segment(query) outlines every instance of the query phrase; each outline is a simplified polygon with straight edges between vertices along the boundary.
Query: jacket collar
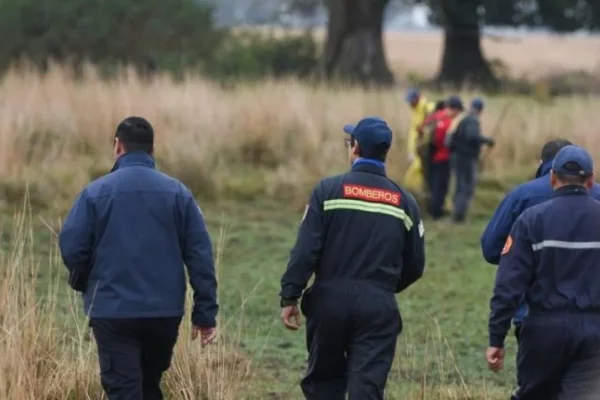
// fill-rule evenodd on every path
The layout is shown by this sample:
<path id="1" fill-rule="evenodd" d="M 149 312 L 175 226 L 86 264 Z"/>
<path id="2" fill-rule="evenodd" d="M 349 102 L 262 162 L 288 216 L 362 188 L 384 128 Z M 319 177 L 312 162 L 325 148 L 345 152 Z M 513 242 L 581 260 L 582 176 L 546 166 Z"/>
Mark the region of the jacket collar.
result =
<path id="1" fill-rule="evenodd" d="M 538 178 L 549 174 L 551 170 L 553 160 L 551 160 L 541 164 L 537 169 L 535 177 Z"/>
<path id="2" fill-rule="evenodd" d="M 372 159 L 363 158 L 359 158 L 353 162 L 351 170 L 354 171 L 373 173 L 381 175 L 386 176 L 385 165 L 383 162 Z"/>
<path id="3" fill-rule="evenodd" d="M 113 172 L 121 168 L 133 166 L 142 166 L 154 169 L 155 167 L 155 162 L 153 157 L 149 154 L 145 152 L 136 151 L 132 152 L 129 152 L 122 155 L 117 159 L 113 167 L 110 172 Z"/>
<path id="4" fill-rule="evenodd" d="M 573 195 L 586 195 L 589 193 L 588 189 L 583 186 L 579 185 L 566 185 L 554 190 L 554 195 L 558 197 L 558 196 Z"/>

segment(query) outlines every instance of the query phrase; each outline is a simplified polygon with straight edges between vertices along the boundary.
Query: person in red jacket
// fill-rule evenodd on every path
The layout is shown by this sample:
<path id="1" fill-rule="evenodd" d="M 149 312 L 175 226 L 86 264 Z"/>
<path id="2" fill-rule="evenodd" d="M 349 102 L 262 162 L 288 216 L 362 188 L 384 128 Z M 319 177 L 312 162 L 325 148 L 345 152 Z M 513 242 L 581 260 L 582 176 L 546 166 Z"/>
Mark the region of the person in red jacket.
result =
<path id="1" fill-rule="evenodd" d="M 450 165 L 450 150 L 445 144 L 446 134 L 456 114 L 452 109 L 444 108 L 437 111 L 427 118 L 424 122 L 422 131 L 425 136 L 424 140 L 429 147 L 429 166 L 428 170 L 429 174 L 428 180 L 431 197 L 428 207 L 428 211 L 434 219 L 441 219 L 444 215 L 444 204 L 449 188 L 451 172 Z"/>

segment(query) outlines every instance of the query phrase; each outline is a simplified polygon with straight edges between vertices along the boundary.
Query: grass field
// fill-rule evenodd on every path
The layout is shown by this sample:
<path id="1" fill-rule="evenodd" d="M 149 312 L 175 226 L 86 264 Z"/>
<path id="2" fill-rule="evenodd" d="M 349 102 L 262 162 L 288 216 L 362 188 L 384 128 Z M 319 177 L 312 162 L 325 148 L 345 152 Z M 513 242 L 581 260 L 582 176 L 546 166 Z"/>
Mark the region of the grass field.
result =
<path id="1" fill-rule="evenodd" d="M 219 343 L 208 351 L 189 341 L 189 333 L 182 333 L 181 345 L 166 383 L 169 391 L 180 393 L 181 387 L 196 391 L 189 398 L 208 391 L 210 399 L 251 398 L 296 399 L 301 397 L 297 384 L 305 368 L 304 330 L 294 333 L 285 330 L 280 324 L 278 301 L 279 279 L 286 265 L 288 252 L 294 240 L 300 214 L 275 203 L 229 204 L 205 206 L 204 211 L 220 257 L 219 272 L 221 315 L 224 334 Z M 495 268 L 485 264 L 479 255 L 478 240 L 484 221 L 483 215 L 476 214 L 471 224 L 458 228 L 444 222 L 427 223 L 427 270 L 423 280 L 399 297 L 405 328 L 400 339 L 395 366 L 389 382 L 389 394 L 391 399 L 483 399 L 506 398 L 512 382 L 514 341 L 510 340 L 508 369 L 499 375 L 487 372 L 483 355 L 486 345 L 486 319 Z M 13 398 L 19 392 L 19 398 L 65 398 L 65 392 L 78 399 L 82 392 L 98 392 L 93 344 L 89 340 L 79 303 L 70 293 L 65 282 L 66 276 L 56 257 L 52 232 L 60 225 L 45 215 L 31 215 L 25 219 L 3 219 L 4 232 L 16 232 L 5 237 L 3 266 L 6 273 L 0 297 L 0 320 L 4 333 L 0 335 L 0 351 L 6 356 L 0 364 L 0 398 Z M 222 386 L 209 388 L 206 381 L 192 383 L 194 378 L 210 372 L 207 364 L 220 367 L 221 372 L 212 374 L 223 382 Z M 85 377 L 76 388 L 69 388 L 68 381 L 76 376 Z M 15 381 L 25 378 L 21 391 L 16 392 Z M 26 367 L 42 364 L 35 373 Z M 33 286 L 37 287 L 38 304 L 33 297 Z M 31 281 L 34 270 L 38 272 L 37 282 Z M 28 391 L 35 380 L 37 389 Z M 199 356 L 191 362 L 193 353 Z"/>
<path id="2" fill-rule="evenodd" d="M 165 77 L 146 83 L 129 74 L 112 83 L 101 82 L 91 74 L 81 81 L 72 80 L 65 71 L 57 68 L 44 78 L 25 70 L 12 73 L 0 82 L 0 199 L 1 233 L 0 272 L 0 399 L 100 399 L 95 355 L 77 299 L 67 288 L 64 270 L 57 257 L 54 237 L 73 198 L 88 181 L 110 169 L 113 128 L 122 118 L 134 114 L 145 116 L 156 126 L 158 167 L 184 180 L 195 191 L 206 215 L 218 255 L 222 334 L 217 344 L 206 349 L 189 341 L 189 326 L 185 326 L 165 386 L 172 399 L 301 399 L 297 385 L 305 366 L 304 331 L 293 333 L 284 330 L 279 321 L 278 287 L 309 190 L 318 178 L 347 168 L 340 126 L 373 113 L 390 120 L 397 136 L 389 163 L 390 174 L 400 182 L 404 168 L 403 133 L 409 119 L 401 91 L 363 92 L 352 89 L 329 90 L 293 82 L 262 82 L 226 90 L 193 76 L 178 84 Z M 597 98 L 565 98 L 543 105 L 527 98 L 490 98 L 483 123 L 488 133 L 497 137 L 497 147 L 485 157 L 485 169 L 469 224 L 460 227 L 427 221 L 427 270 L 422 280 L 398 298 L 405 324 L 388 390 L 390 399 L 504 399 L 513 387 L 514 341 L 510 338 L 507 370 L 496 376 L 485 369 L 486 321 L 495 269 L 482 261 L 477 241 L 488 216 L 507 189 L 533 175 L 540 146 L 549 137 L 564 136 L 586 146 L 597 156 Z"/>

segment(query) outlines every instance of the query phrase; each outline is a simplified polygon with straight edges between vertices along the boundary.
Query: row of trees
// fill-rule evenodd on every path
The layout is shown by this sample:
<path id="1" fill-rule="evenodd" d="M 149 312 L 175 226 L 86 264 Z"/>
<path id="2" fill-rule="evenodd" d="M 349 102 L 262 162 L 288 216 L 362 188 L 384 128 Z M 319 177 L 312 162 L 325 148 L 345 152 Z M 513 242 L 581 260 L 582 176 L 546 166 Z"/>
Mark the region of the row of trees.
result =
<path id="1" fill-rule="evenodd" d="M 291 38 L 265 38 L 258 35 L 235 35 L 227 28 L 215 26 L 210 0 L 0 0 L 0 69 L 5 69 L 15 61 L 26 58 L 43 68 L 49 59 L 78 66 L 83 61 L 90 61 L 108 70 L 117 64 L 133 64 L 146 71 L 161 69 L 179 72 L 191 68 L 201 68 L 203 72 L 218 77 L 257 77 L 264 74 L 279 75 L 291 74 L 305 76 L 316 69 L 326 79 L 341 79 L 366 84 L 391 84 L 395 80 L 387 64 L 382 38 L 383 19 L 391 7 L 399 8 L 422 4 L 430 8 L 430 21 L 444 28 L 445 36 L 443 55 L 437 79 L 439 83 L 493 85 L 497 80 L 481 52 L 481 25 L 543 27 L 558 32 L 571 32 L 579 29 L 596 30 L 600 27 L 600 1 L 596 0 L 281 0 L 290 14 L 314 14 L 320 6 L 328 12 L 327 39 L 321 55 L 311 35 Z"/>
<path id="2" fill-rule="evenodd" d="M 430 11 L 430 21 L 444 28 L 445 35 L 443 55 L 437 78 L 438 82 L 459 85 L 466 83 L 485 85 L 494 85 L 498 83 L 482 53 L 481 42 L 481 25 L 544 28 L 560 33 L 581 30 L 598 30 L 600 26 L 600 1 L 594 0 L 292 0 L 297 8 L 305 13 L 312 13 L 321 5 L 325 5 L 329 15 L 328 32 L 322 67 L 323 73 L 329 77 L 337 75 L 356 81 L 386 84 L 393 82 L 393 77 L 387 65 L 382 40 L 382 25 L 386 9 L 394 2 L 407 6 L 421 4 L 427 5 Z"/>
<path id="3" fill-rule="evenodd" d="M 311 36 L 306 35 L 280 39 L 256 34 L 234 35 L 230 29 L 216 25 L 213 16 L 213 5 L 199 0 L 0 0 L 0 73 L 16 62 L 27 60 L 45 71 L 49 60 L 72 65 L 76 70 L 85 62 L 90 62 L 100 67 L 101 72 L 110 74 L 120 65 L 134 65 L 144 74 L 160 70 L 179 74 L 194 68 L 214 78 L 254 78 L 266 75 L 291 74 L 303 76 L 314 70 L 318 61 L 318 49 Z"/>

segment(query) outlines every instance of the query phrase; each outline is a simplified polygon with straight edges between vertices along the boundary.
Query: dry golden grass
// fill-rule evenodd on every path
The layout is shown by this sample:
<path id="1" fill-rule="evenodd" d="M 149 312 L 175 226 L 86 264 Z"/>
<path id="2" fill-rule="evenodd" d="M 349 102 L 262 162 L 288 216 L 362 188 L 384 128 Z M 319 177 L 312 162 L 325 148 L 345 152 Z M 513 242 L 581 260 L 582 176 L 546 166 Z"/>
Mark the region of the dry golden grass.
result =
<path id="1" fill-rule="evenodd" d="M 57 67 L 44 77 L 27 70 L 13 71 L 0 82 L 0 200 L 10 203 L 21 199 L 28 184 L 33 206 L 63 206 L 92 179 L 108 171 L 112 165 L 112 140 L 114 128 L 120 120 L 130 115 L 140 115 L 148 118 L 155 127 L 157 142 L 156 155 L 160 168 L 182 179 L 202 198 L 275 196 L 289 201 L 304 201 L 308 189 L 322 176 L 347 167 L 341 126 L 367 115 L 378 115 L 388 120 L 395 132 L 394 148 L 389 159 L 391 176 L 401 181 L 405 157 L 403 152 L 409 115 L 401 90 L 366 92 L 356 89 L 331 90 L 324 87 L 311 87 L 294 81 L 280 82 L 267 81 L 238 86 L 227 90 L 198 77 L 190 77 L 177 84 L 164 75 L 146 83 L 130 72 L 113 82 L 103 82 L 90 71 L 84 79 L 76 81 L 63 69 Z M 568 137 L 589 148 L 598 156 L 596 128 L 599 121 L 596 111 L 600 102 L 593 98 L 562 99 L 550 104 L 540 104 L 528 99 L 499 97 L 489 99 L 483 122 L 486 133 L 496 136 L 498 146 L 485 157 L 487 177 L 499 177 L 519 172 L 535 163 L 541 144 L 548 138 L 558 136 Z M 433 100 L 442 95 L 426 93 Z"/>
<path id="2" fill-rule="evenodd" d="M 97 399 L 104 398 L 99 382 L 99 375 L 95 345 L 86 321 L 79 311 L 79 299 L 71 298 L 70 314 L 57 312 L 61 289 L 64 284 L 52 266 L 60 265 L 56 257 L 38 258 L 29 213 L 20 213 L 15 219 L 14 230 L 10 232 L 10 243 L 5 251 L 0 250 L 0 364 L 0 399 L 34 400 Z M 206 399 L 232 400 L 241 398 L 253 373 L 250 362 L 239 352 L 240 332 L 227 321 L 219 321 L 221 333 L 215 343 L 203 349 L 197 342 L 192 342 L 188 323 L 183 323 L 171 367 L 164 379 L 164 388 L 168 398 L 189 400 Z M 35 278 L 40 274 L 55 276 L 48 280 L 51 284 L 43 289 L 41 295 Z"/>

